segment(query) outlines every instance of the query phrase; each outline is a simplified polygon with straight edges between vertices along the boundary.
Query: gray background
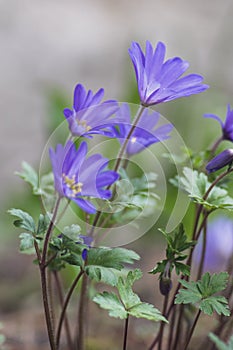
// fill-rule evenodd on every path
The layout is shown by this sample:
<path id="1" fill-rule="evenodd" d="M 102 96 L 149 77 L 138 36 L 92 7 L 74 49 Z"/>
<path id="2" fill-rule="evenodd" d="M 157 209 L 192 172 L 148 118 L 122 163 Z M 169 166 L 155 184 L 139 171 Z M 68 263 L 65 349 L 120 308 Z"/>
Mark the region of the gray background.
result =
<path id="1" fill-rule="evenodd" d="M 167 44 L 167 56 L 177 55 L 190 61 L 190 72 L 198 72 L 205 76 L 205 81 L 211 85 L 211 90 L 205 95 L 205 99 L 217 92 L 223 94 L 224 112 L 226 103 L 230 102 L 233 85 L 233 63 L 232 26 L 233 4 L 231 0 L 198 0 L 194 1 L 182 0 L 111 1 L 107 0 L 88 1 L 60 0 L 7 0 L 0 2 L 0 45 L 1 49 L 0 80 L 0 99 L 1 121 L 0 135 L 1 165 L 0 178 L 1 182 L 0 193 L 2 203 L 9 191 L 18 191 L 22 183 L 13 176 L 14 171 L 20 168 L 21 161 L 26 160 L 37 166 L 46 140 L 45 126 L 48 116 L 46 90 L 53 88 L 58 88 L 65 92 L 72 102 L 73 87 L 79 82 L 94 90 L 104 86 L 106 90 L 106 97 L 124 99 L 125 88 L 134 77 L 127 51 L 131 41 L 138 41 L 143 45 L 147 38 L 155 45 L 159 39 Z M 210 102 L 207 112 L 213 112 Z"/>

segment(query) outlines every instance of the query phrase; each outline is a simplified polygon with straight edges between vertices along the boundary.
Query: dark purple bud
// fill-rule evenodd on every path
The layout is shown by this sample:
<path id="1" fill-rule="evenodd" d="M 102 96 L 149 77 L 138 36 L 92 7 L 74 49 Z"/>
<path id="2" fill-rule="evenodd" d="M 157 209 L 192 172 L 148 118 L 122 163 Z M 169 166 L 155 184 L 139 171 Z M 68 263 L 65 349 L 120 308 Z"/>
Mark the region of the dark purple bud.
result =
<path id="1" fill-rule="evenodd" d="M 172 287 L 172 282 L 170 278 L 168 277 L 163 277 L 163 275 L 160 279 L 159 284 L 160 291 L 162 295 L 167 296 L 170 291 Z"/>
<path id="2" fill-rule="evenodd" d="M 207 164 L 206 169 L 208 172 L 209 173 L 214 172 L 228 165 L 230 169 L 233 161 L 233 149 L 227 149 L 222 152 L 215 157 Z"/>
<path id="3" fill-rule="evenodd" d="M 82 252 L 82 258 L 85 262 L 86 261 L 88 253 L 88 251 L 85 247 Z"/>

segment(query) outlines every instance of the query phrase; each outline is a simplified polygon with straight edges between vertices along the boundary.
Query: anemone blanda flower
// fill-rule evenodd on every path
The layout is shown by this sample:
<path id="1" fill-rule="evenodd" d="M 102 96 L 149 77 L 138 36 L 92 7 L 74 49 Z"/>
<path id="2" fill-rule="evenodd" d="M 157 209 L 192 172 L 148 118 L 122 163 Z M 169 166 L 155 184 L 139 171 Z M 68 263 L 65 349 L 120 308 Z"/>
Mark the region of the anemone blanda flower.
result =
<path id="1" fill-rule="evenodd" d="M 104 102 L 100 102 L 103 98 L 104 94 L 104 89 L 99 89 L 95 94 L 90 90 L 86 91 L 82 84 L 77 84 L 74 91 L 73 108 L 72 110 L 67 108 L 63 111 L 69 125 L 69 129 L 73 136 L 79 136 L 90 137 L 91 134 L 101 134 L 106 136 L 113 137 L 114 135 L 112 131 L 112 124 L 118 120 L 112 118 L 114 113 L 119 109 L 117 101 L 113 100 L 107 100 Z"/>
<path id="2" fill-rule="evenodd" d="M 233 142 L 233 110 L 230 109 L 230 104 L 227 105 L 227 110 L 225 122 L 222 121 L 219 116 L 212 114 L 205 114 L 204 117 L 208 118 L 212 118 L 218 121 L 222 129 L 222 139 L 224 140 L 228 140 Z"/>
<path id="3" fill-rule="evenodd" d="M 148 109 L 145 109 L 142 114 L 140 119 L 129 140 L 126 149 L 127 156 L 131 156 L 142 151 L 144 149 L 155 143 L 168 139 L 173 128 L 173 125 L 168 123 L 155 128 L 159 121 L 160 117 L 159 113 L 155 112 L 150 113 Z M 117 134 L 117 139 L 118 137 L 120 143 L 122 144 L 127 136 L 131 128 L 130 119 L 131 115 L 129 105 L 125 102 L 120 108 L 117 113 L 120 118 L 125 120 L 125 123 L 119 123 L 119 130 Z"/>
<path id="4" fill-rule="evenodd" d="M 221 216 L 217 218 L 210 222 L 207 228 L 206 245 L 205 257 L 204 264 L 204 272 L 218 272 L 226 270 L 229 260 L 233 253 L 233 220 L 229 218 Z M 193 258 L 194 264 L 196 267 L 200 263 L 202 250 L 203 240 L 202 235 L 201 235 L 195 248 Z"/>
<path id="5" fill-rule="evenodd" d="M 143 52 L 139 44 L 135 42 L 132 43 L 129 53 L 135 70 L 141 104 L 147 106 L 169 101 L 182 97 L 184 97 L 202 92 L 208 88 L 208 85 L 202 84 L 203 78 L 202 76 L 195 74 L 190 74 L 181 78 L 180 78 L 189 67 L 189 63 L 178 57 L 171 58 L 164 62 L 166 49 L 165 45 L 159 41 L 154 51 L 150 42 L 147 40 L 145 54 Z"/>
<path id="6" fill-rule="evenodd" d="M 104 170 L 108 163 L 108 159 L 99 154 L 92 155 L 88 158 L 86 158 L 87 152 L 87 145 L 85 141 L 81 143 L 78 149 L 76 149 L 75 145 L 72 141 L 68 141 L 64 147 L 60 144 L 57 145 L 55 152 L 51 147 L 49 151 L 54 177 L 55 188 L 60 197 L 65 197 L 73 201 L 82 209 L 86 212 L 91 214 L 96 212 L 94 205 L 84 197 L 91 197 L 105 199 L 109 199 L 111 196 L 111 191 L 104 188 L 115 182 L 119 177 L 116 172 L 108 170 Z"/>
<path id="7" fill-rule="evenodd" d="M 210 160 L 206 166 L 206 171 L 207 169 L 208 173 L 214 172 L 228 165 L 230 168 L 233 162 L 233 149 L 226 149 Z"/>

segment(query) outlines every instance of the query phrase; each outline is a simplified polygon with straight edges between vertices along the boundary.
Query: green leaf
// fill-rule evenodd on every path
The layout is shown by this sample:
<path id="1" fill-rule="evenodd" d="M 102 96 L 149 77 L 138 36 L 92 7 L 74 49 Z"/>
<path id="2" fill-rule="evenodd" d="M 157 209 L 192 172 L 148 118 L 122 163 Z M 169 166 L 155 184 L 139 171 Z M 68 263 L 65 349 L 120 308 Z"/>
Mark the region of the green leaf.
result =
<path id="1" fill-rule="evenodd" d="M 182 222 L 172 233 L 167 233 L 160 229 L 164 236 L 167 242 L 166 255 L 166 259 L 163 260 L 157 263 L 157 265 L 150 273 L 154 274 L 159 273 L 161 279 L 164 274 L 166 275 L 168 274 L 167 267 L 169 266 L 170 275 L 172 271 L 175 268 L 177 275 L 181 274 L 189 276 L 190 272 L 190 267 L 186 264 L 179 262 L 184 260 L 188 256 L 184 252 L 196 244 L 196 242 L 188 240 L 187 236 L 184 229 Z"/>
<path id="2" fill-rule="evenodd" d="M 103 247 L 101 248 L 91 248 L 88 252 L 88 257 L 87 264 L 85 268 L 86 272 L 89 276 L 91 278 L 97 281 L 101 281 L 111 285 L 116 285 L 117 281 L 117 276 L 114 270 L 122 270 L 125 264 L 132 264 L 135 260 L 139 260 L 140 256 L 133 251 L 123 248 L 107 248 Z"/>
<path id="3" fill-rule="evenodd" d="M 86 272 L 89 277 L 90 278 L 95 281 L 105 283 L 109 285 L 114 286 L 117 284 L 118 279 L 118 275 L 116 272 L 116 270 L 108 267 L 98 266 L 86 266 L 85 269 Z"/>
<path id="4" fill-rule="evenodd" d="M 26 212 L 22 210 L 13 208 L 9 210 L 8 209 L 8 213 L 19 218 L 19 219 L 14 221 L 14 225 L 17 227 L 19 227 L 25 229 L 25 230 L 30 232 L 35 233 L 36 229 L 35 227 L 35 223 L 32 217 Z"/>
<path id="5" fill-rule="evenodd" d="M 128 315 L 128 314 L 124 307 L 119 299 L 116 294 L 107 292 L 106 291 L 101 294 L 97 294 L 93 299 L 93 301 L 97 303 L 100 307 L 109 311 L 109 315 L 112 317 L 123 319 L 126 319 Z"/>
<path id="6" fill-rule="evenodd" d="M 216 295 L 213 295 L 225 289 L 227 285 L 228 277 L 229 276 L 227 272 L 223 272 L 216 274 L 210 275 L 207 271 L 202 277 L 202 279 L 196 282 L 188 282 L 184 280 L 180 280 L 180 283 L 187 289 L 180 289 L 178 294 L 176 295 L 175 304 L 188 304 L 190 303 L 196 305 L 202 311 L 206 314 L 212 315 L 214 311 L 221 315 L 229 316 L 230 314 L 228 303 L 225 297 Z"/>
<path id="7" fill-rule="evenodd" d="M 215 335 L 216 334 L 210 333 L 209 336 L 210 339 L 215 343 L 216 347 L 220 350 L 232 350 L 233 348 L 233 334 L 230 338 L 227 344 L 226 344 Z"/>
<path id="8" fill-rule="evenodd" d="M 42 196 L 44 204 L 46 208 L 53 208 L 56 198 L 56 194 L 54 186 L 54 176 L 52 172 L 45 174 L 40 177 L 39 186 L 37 189 L 35 189 L 33 193 L 36 195 Z"/>
<path id="9" fill-rule="evenodd" d="M 79 239 L 79 237 L 78 237 L 81 233 L 81 228 L 80 226 L 76 224 L 72 224 L 72 225 L 64 227 L 63 232 L 63 234 L 74 241 L 80 240 Z"/>
<path id="10" fill-rule="evenodd" d="M 31 254 L 35 252 L 34 247 L 34 237 L 29 233 L 22 233 L 19 235 L 20 241 L 20 251 L 26 253 Z"/>
<path id="11" fill-rule="evenodd" d="M 128 310 L 128 314 L 137 318 L 142 318 L 153 321 L 157 322 L 158 321 L 168 322 L 165 317 L 162 316 L 159 310 L 157 310 L 153 305 L 143 302 L 141 302 L 137 305 L 135 305 Z"/>
<path id="12" fill-rule="evenodd" d="M 184 176 L 180 177 L 176 176 L 175 179 L 171 179 L 170 182 L 177 187 L 181 188 L 188 193 L 190 198 L 195 202 L 203 205 L 206 209 L 211 210 L 220 208 L 224 208 L 232 210 L 233 208 L 233 199 L 228 194 L 227 190 L 222 188 L 218 186 L 214 186 L 209 195 L 205 201 L 203 198 L 205 194 L 211 185 L 212 184 L 208 181 L 208 177 L 203 173 L 199 173 L 195 170 L 185 167 L 183 171 Z"/>
<path id="13" fill-rule="evenodd" d="M 42 214 L 40 214 L 37 227 L 37 235 L 42 235 L 46 232 L 50 222 L 51 218 L 51 214 L 49 213 L 48 213 L 44 215 Z"/>
<path id="14" fill-rule="evenodd" d="M 20 172 L 15 172 L 15 174 L 22 178 L 25 181 L 31 185 L 33 189 L 33 192 L 38 189 L 38 175 L 34 168 L 28 163 L 26 162 L 22 162 L 22 169 L 24 169 Z"/>
<path id="15" fill-rule="evenodd" d="M 129 271 L 128 275 L 127 275 L 126 279 L 121 278 L 120 276 L 118 281 L 117 286 L 119 293 L 121 299 L 127 310 L 138 304 L 141 302 L 139 296 L 133 292 L 132 287 L 135 281 L 141 278 L 142 274 L 141 270 L 137 269 L 133 270 L 135 271 Z"/>
<path id="16" fill-rule="evenodd" d="M 142 273 L 140 269 L 135 269 L 127 274 L 126 278 L 119 277 L 117 285 L 118 290 L 119 294 L 119 299 L 116 294 L 106 292 L 102 293 L 96 295 L 93 300 L 101 307 L 105 309 L 109 310 L 109 315 L 115 317 L 123 319 L 127 318 L 130 315 L 139 318 L 143 318 L 154 321 L 162 321 L 167 322 L 167 321 L 156 308 L 152 305 L 141 301 L 138 295 L 132 290 L 132 286 L 134 282 L 142 277 Z"/>

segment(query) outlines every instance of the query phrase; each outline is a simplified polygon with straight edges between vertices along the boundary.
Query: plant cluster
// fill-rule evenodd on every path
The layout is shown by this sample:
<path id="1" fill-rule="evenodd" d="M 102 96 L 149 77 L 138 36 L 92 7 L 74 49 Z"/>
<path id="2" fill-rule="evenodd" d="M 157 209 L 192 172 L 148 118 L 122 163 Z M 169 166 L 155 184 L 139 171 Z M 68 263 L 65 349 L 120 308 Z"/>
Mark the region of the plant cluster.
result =
<path id="1" fill-rule="evenodd" d="M 180 159 L 171 154 L 175 163 L 182 167 L 182 173 L 169 180 L 177 190 L 186 192 L 195 211 L 195 218 L 188 226 L 181 223 L 171 232 L 161 229 L 166 242 L 165 258 L 157 263 L 150 273 L 151 279 L 157 274 L 164 309 L 160 312 L 157 307 L 141 299 L 135 290 L 134 282 L 144 277 L 139 267 L 134 269 L 130 266 L 141 258 L 136 252 L 119 246 L 104 245 L 110 235 L 131 234 L 134 228 L 144 234 L 147 230 L 141 223 L 153 218 L 161 200 L 157 192 L 158 174 L 155 167 L 154 171 L 145 171 L 135 176 L 130 169 L 131 161 L 136 154 L 146 152 L 152 144 L 164 144 L 173 137 L 174 125 L 164 120 L 159 113 L 151 109 L 152 106 L 203 92 L 209 87 L 203 83 L 203 76 L 196 74 L 184 75 L 189 66 L 188 62 L 178 57 L 165 60 L 166 46 L 160 41 L 155 48 L 147 41 L 144 53 L 138 43 L 132 42 L 129 52 L 135 71 L 140 103 L 134 117 L 131 117 L 134 108 L 127 103 L 120 103 L 115 100 L 103 100 L 105 90 L 101 89 L 94 93 L 79 83 L 74 90 L 73 107 L 64 109 L 64 116 L 69 129 L 65 144 L 58 143 L 48 151 L 52 170 L 49 174 L 39 174 L 25 161 L 18 175 L 30 185 L 33 193 L 41 202 L 42 211 L 35 220 L 30 213 L 19 209 L 10 209 L 9 213 L 17 218 L 13 224 L 23 230 L 20 236 L 20 252 L 34 255 L 40 273 L 42 296 L 50 350 L 58 350 L 65 342 L 69 350 L 75 349 L 84 350 L 86 346 L 87 305 L 90 299 L 101 308 L 107 310 L 110 316 L 124 320 L 124 329 L 122 341 L 118 346 L 126 350 L 129 331 L 129 319 L 133 317 L 146 319 L 159 324 L 150 338 L 144 341 L 148 349 L 187 350 L 201 315 L 216 316 L 212 332 L 200 345 L 200 349 L 216 346 L 220 349 L 230 349 L 232 343 L 231 332 L 232 317 L 231 313 L 233 288 L 231 276 L 233 265 L 231 246 L 223 272 L 213 273 L 207 259 L 211 255 L 209 241 L 214 245 L 215 239 L 209 227 L 209 216 L 218 210 L 231 211 L 233 207 L 233 199 L 229 192 L 233 158 L 233 149 L 226 149 L 216 155 L 220 143 L 225 140 L 233 142 L 233 113 L 228 106 L 225 124 L 218 116 L 210 114 L 205 116 L 217 120 L 221 127 L 221 135 L 209 150 L 198 154 L 189 153 L 189 167 Z M 78 284 L 79 300 L 78 315 L 75 327 L 71 326 L 67 310 Z M 65 295 L 61 277 L 70 265 L 74 267 L 75 276 Z M 101 152 L 95 152 L 98 145 L 111 140 L 112 151 L 118 148 L 110 160 Z M 100 293 L 92 289 L 97 282 L 107 288 Z M 48 277 L 54 280 L 55 292 L 50 295 Z M 61 305 L 56 307 L 52 297 L 56 297 Z M 230 245 L 225 239 L 225 246 Z M 224 228 L 220 236 L 225 234 Z"/>

